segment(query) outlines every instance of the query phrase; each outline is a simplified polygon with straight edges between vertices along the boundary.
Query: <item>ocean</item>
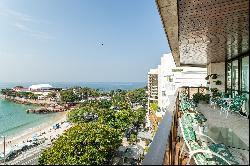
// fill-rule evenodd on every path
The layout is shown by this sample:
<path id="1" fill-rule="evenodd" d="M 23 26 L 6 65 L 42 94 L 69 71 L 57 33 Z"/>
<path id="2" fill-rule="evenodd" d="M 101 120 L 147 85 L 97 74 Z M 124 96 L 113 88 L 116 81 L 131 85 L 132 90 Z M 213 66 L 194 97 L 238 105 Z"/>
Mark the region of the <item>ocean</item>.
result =
<path id="1" fill-rule="evenodd" d="M 31 114 L 26 113 L 26 110 L 30 108 L 34 108 L 36 106 L 18 104 L 6 100 L 0 99 L 0 135 L 4 135 L 11 136 L 16 135 L 27 129 L 37 126 L 51 119 L 55 116 L 55 113 L 47 114 Z"/>
<path id="2" fill-rule="evenodd" d="M 5 88 L 11 88 L 15 86 L 20 85 L 26 87 L 28 87 L 34 84 L 49 84 L 56 88 L 66 88 L 78 86 L 85 87 L 93 88 L 98 89 L 105 91 L 116 90 L 116 89 L 129 90 L 139 88 L 146 86 L 146 82 L 16 82 L 4 83 L 0 82 L 0 89 Z"/>
<path id="3" fill-rule="evenodd" d="M 42 114 L 31 114 L 33 113 L 28 114 L 27 115 L 26 110 L 33 107 L 35 106 L 25 105 L 19 104 L 0 99 L 0 136 L 2 135 L 6 135 L 11 136 L 20 134 L 26 130 L 32 127 L 34 127 L 44 123 L 52 119 L 58 113 Z M 61 88 L 67 88 L 75 86 L 80 86 L 84 87 L 97 88 L 101 90 L 106 91 L 118 89 L 128 90 L 133 89 L 144 87 L 146 84 L 141 82 L 135 83 L 122 82 L 118 83 L 103 83 L 99 82 L 85 83 L 65 83 L 59 82 L 55 83 L 51 82 L 33 82 L 27 83 L 17 82 L 15 83 L 0 83 L 0 89 L 7 88 L 11 88 L 17 85 L 22 85 L 20 86 L 28 87 L 34 84 L 44 83 L 48 83 L 54 87 Z"/>

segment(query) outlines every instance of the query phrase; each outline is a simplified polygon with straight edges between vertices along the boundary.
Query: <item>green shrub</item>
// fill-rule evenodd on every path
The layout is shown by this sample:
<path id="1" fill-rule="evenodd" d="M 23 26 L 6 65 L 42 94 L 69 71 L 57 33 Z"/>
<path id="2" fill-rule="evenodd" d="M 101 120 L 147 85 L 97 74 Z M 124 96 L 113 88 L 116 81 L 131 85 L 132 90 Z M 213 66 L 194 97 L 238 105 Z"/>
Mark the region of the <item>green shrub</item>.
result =
<path id="1" fill-rule="evenodd" d="M 158 103 L 156 102 L 154 102 L 150 104 L 150 109 L 155 113 L 157 111 L 158 107 Z"/>
<path id="2" fill-rule="evenodd" d="M 193 95 L 193 100 L 195 103 L 199 103 L 199 101 L 206 101 L 204 102 L 209 103 L 210 95 L 208 94 L 196 93 L 194 94 Z"/>
<path id="3" fill-rule="evenodd" d="M 220 97 L 221 95 L 221 94 L 218 89 L 219 88 L 211 88 L 212 96 L 215 97 Z"/>
<path id="4" fill-rule="evenodd" d="M 194 94 L 193 95 L 193 100 L 195 103 L 199 103 L 199 101 L 203 99 L 203 94 L 201 93 L 196 93 Z"/>

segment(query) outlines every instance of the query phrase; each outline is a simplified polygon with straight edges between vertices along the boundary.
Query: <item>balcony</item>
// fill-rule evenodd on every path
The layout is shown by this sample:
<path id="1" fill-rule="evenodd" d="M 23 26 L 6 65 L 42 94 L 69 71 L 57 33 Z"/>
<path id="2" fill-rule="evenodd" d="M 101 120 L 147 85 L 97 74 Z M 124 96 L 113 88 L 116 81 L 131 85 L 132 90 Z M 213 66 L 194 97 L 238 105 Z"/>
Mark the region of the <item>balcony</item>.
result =
<path id="1" fill-rule="evenodd" d="M 249 119 L 246 117 L 236 113 L 230 112 L 227 116 L 227 112 L 223 111 L 216 105 L 212 106 L 210 104 L 200 103 L 192 110 L 188 110 L 188 112 L 183 112 L 183 106 L 180 110 L 181 98 L 183 92 L 187 94 L 187 97 L 191 102 L 192 94 L 196 92 L 206 93 L 207 88 L 203 87 L 187 87 L 183 88 L 179 88 L 177 92 L 170 99 L 170 104 L 159 126 L 152 143 L 151 144 L 148 153 L 146 154 L 142 164 L 145 165 L 184 165 L 191 164 L 198 165 L 239 164 L 243 164 L 247 165 L 249 162 Z M 196 117 L 200 117 L 197 121 Z M 215 151 L 219 149 L 222 151 Z M 229 156 L 222 156 L 227 154 Z"/>

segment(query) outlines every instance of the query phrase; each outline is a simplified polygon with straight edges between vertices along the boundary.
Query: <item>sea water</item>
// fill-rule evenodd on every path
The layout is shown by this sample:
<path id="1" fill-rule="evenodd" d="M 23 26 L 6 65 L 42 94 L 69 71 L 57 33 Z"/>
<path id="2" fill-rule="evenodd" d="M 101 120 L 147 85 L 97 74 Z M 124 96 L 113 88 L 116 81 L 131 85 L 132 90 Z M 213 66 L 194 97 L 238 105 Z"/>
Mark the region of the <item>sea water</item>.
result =
<path id="1" fill-rule="evenodd" d="M 22 135 L 26 131 L 31 128 L 35 127 L 50 121 L 55 117 L 57 113 L 44 114 L 40 114 L 26 113 L 26 110 L 30 108 L 34 108 L 35 106 L 19 104 L 12 102 L 6 100 L 0 99 L 0 135 L 15 136 Z M 75 86 L 78 86 L 94 88 L 106 91 L 118 89 L 128 90 L 133 89 L 144 87 L 147 83 L 139 82 L 134 83 L 126 82 L 101 82 L 81 83 L 77 82 L 73 83 L 53 82 L 41 82 L 44 83 L 48 83 L 57 88 L 67 88 Z M 0 82 L 0 89 L 5 88 L 11 88 L 15 86 L 20 85 L 25 87 L 29 87 L 33 84 L 40 84 L 38 82 L 22 83 L 23 82 L 3 83 Z"/>
<path id="2" fill-rule="evenodd" d="M 20 135 L 26 130 L 30 128 L 32 128 L 52 119 L 55 115 L 57 113 L 44 114 L 40 114 L 26 113 L 26 110 L 30 108 L 35 108 L 35 106 L 19 104 L 12 102 L 6 100 L 0 99 L 0 136 L 3 135 L 10 137 L 8 136 L 15 136 Z"/>
<path id="3" fill-rule="evenodd" d="M 116 89 L 129 90 L 139 88 L 146 86 L 146 82 L 14 82 L 6 83 L 0 82 L 0 89 L 7 88 L 12 88 L 15 86 L 20 85 L 26 87 L 28 87 L 34 84 L 49 84 L 53 86 L 55 88 L 67 88 L 74 87 L 78 86 L 85 87 L 93 88 L 105 91 L 116 90 Z"/>

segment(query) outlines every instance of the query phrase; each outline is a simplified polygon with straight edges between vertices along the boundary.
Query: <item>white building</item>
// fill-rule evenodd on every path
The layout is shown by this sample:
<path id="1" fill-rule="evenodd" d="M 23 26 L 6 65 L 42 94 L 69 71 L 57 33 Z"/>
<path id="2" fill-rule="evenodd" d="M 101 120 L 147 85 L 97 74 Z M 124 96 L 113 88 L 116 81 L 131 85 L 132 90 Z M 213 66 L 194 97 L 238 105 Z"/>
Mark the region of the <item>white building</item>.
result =
<path id="1" fill-rule="evenodd" d="M 148 99 L 149 103 L 152 101 L 158 101 L 158 68 L 154 69 L 150 69 L 150 71 L 148 73 Z"/>
<path id="2" fill-rule="evenodd" d="M 29 88 L 30 91 L 37 95 L 39 95 L 39 99 L 43 99 L 52 91 L 48 89 L 52 88 L 53 87 L 49 84 L 38 84 L 36 85 L 31 85 Z"/>
<path id="3" fill-rule="evenodd" d="M 162 64 L 158 65 L 158 107 L 161 108 L 166 108 L 169 104 L 169 100 L 168 95 L 170 95 L 174 93 L 175 91 L 173 84 L 169 81 L 171 81 L 172 72 L 172 68 L 176 67 L 171 53 L 168 54 L 163 54 L 163 57 L 161 57 L 161 63 Z M 159 114 L 158 112 L 157 114 Z"/>
<path id="4" fill-rule="evenodd" d="M 49 84 L 35 84 L 37 85 L 32 85 L 28 88 L 31 90 L 42 90 L 51 88 L 53 87 Z"/>
<path id="5" fill-rule="evenodd" d="M 176 67 L 175 64 L 173 57 L 171 53 L 167 54 L 164 54 L 161 58 L 161 64 L 155 69 L 150 69 L 150 71 L 148 74 L 148 91 L 149 93 L 148 104 L 153 101 L 157 101 L 158 105 L 159 111 L 156 112 L 156 116 L 161 117 L 165 114 L 165 111 L 168 106 L 170 102 L 168 97 L 174 95 L 175 92 L 178 87 L 187 86 L 191 86 L 195 87 L 206 86 L 207 82 L 205 79 L 206 75 L 207 77 L 207 72 L 206 68 L 192 67 Z"/>

